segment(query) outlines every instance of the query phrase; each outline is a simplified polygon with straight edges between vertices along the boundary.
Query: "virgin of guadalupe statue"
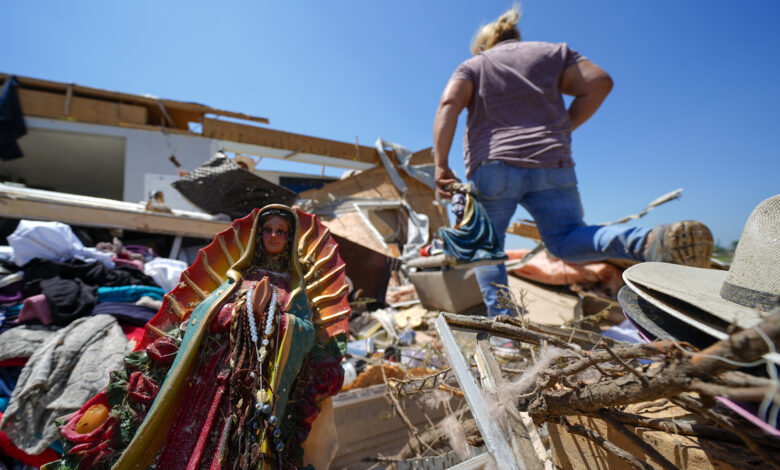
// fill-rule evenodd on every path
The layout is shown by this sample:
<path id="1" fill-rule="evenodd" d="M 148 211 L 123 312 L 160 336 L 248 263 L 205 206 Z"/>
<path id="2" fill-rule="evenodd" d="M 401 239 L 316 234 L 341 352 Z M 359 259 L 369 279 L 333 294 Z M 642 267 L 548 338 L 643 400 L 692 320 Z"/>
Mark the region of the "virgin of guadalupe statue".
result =
<path id="1" fill-rule="evenodd" d="M 337 440 L 330 397 L 339 391 L 344 378 L 340 363 L 344 352 L 350 310 L 346 298 L 348 288 L 343 264 L 329 231 L 312 215 L 280 205 L 269 205 L 237 221 L 200 252 L 197 261 L 183 273 L 178 287 L 166 295 L 160 312 L 147 324 L 142 342 L 125 360 L 125 369 L 112 372 L 107 389 L 87 402 L 79 411 L 63 419 L 61 429 L 66 451 L 62 459 L 46 466 L 50 469 L 103 468 L 126 469 L 183 469 L 256 468 L 263 469 L 326 468 L 335 453 Z"/>
<path id="2" fill-rule="evenodd" d="M 475 188 L 469 183 L 451 183 L 447 189 L 453 193 L 452 202 L 452 210 L 457 219 L 454 227 L 441 227 L 438 233 L 444 244 L 443 250 L 453 265 L 485 261 L 496 261 L 506 259 L 506 255 L 499 245 L 498 240 L 488 215 L 481 203 L 475 199 Z"/>

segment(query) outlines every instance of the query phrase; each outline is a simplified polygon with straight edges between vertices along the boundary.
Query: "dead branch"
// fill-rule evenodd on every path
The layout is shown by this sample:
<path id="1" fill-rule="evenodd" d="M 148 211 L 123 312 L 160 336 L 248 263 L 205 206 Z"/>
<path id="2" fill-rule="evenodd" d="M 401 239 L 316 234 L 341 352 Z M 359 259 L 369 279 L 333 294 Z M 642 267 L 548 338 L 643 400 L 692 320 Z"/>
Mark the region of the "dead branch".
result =
<path id="1" fill-rule="evenodd" d="M 461 398 L 465 398 L 463 392 L 458 389 L 448 385 L 444 383 L 438 385 L 437 389 L 445 391 L 450 393 Z"/>
<path id="2" fill-rule="evenodd" d="M 609 338 L 607 338 L 598 333 L 577 328 L 555 327 L 537 324 L 529 322 L 527 328 L 535 332 L 553 336 L 579 345 L 584 348 L 589 349 L 600 343 L 605 343 L 611 346 L 615 346 L 619 343 Z M 500 315 L 497 319 L 501 319 Z"/>
<path id="3" fill-rule="evenodd" d="M 763 387 L 772 385 L 772 380 L 763 377 L 759 377 L 738 371 L 731 371 L 729 372 L 725 372 L 713 377 L 711 381 L 716 384 L 735 387 Z"/>
<path id="4" fill-rule="evenodd" d="M 664 355 L 678 354 L 680 351 L 673 341 L 657 341 L 652 343 L 643 343 L 626 346 L 618 346 L 613 349 L 614 354 L 625 360 L 638 359 L 646 359 L 658 357 Z M 613 360 L 613 355 L 606 351 L 592 351 L 594 352 L 585 353 L 584 357 L 560 369 L 553 369 L 544 373 L 551 379 L 555 379 L 560 377 L 572 375 L 583 371 L 595 365 Z M 683 346 L 688 345 L 683 342 Z"/>
<path id="5" fill-rule="evenodd" d="M 608 354 L 618 362 L 622 366 L 635 376 L 641 381 L 643 385 L 647 386 L 648 382 L 647 378 L 640 372 L 632 367 L 624 360 L 615 353 L 608 345 L 604 344 L 604 347 Z"/>
<path id="6" fill-rule="evenodd" d="M 780 337 L 780 311 L 769 316 L 761 323 L 755 327 L 738 332 L 725 339 L 720 341 L 705 349 L 691 358 L 690 362 L 701 376 L 706 376 L 725 370 L 732 370 L 739 367 L 738 363 L 751 363 L 757 360 L 770 351 L 767 340 L 777 345 Z"/>
<path id="7" fill-rule="evenodd" d="M 718 373 L 736 368 L 738 363 L 753 363 L 769 350 L 763 336 L 776 343 L 780 337 L 780 313 L 769 316 L 760 326 L 761 334 L 754 328 L 739 332 L 719 342 L 699 353 L 689 353 L 690 357 L 679 350 L 679 354 L 670 354 L 665 357 L 663 362 L 658 362 L 642 371 L 647 383 L 633 376 L 613 378 L 574 390 L 556 390 L 544 389 L 528 403 L 527 410 L 537 424 L 547 420 L 554 420 L 557 416 L 590 414 L 595 413 L 601 408 L 655 400 L 664 397 L 675 396 L 692 389 L 691 385 L 695 379 L 707 380 Z M 548 376 L 562 376 L 562 374 L 551 371 Z"/>
<path id="8" fill-rule="evenodd" d="M 438 388 L 445 383 L 451 371 L 449 367 L 431 374 L 423 376 L 409 376 L 401 379 L 397 378 L 391 378 L 387 380 L 388 390 L 396 396 L 400 398 L 405 397 L 412 397 L 423 394 L 430 390 Z"/>
<path id="9" fill-rule="evenodd" d="M 747 387 L 739 388 L 732 386 L 724 386 L 710 383 L 700 380 L 693 380 L 690 385 L 689 390 L 697 392 L 702 395 L 706 395 L 712 397 L 719 396 L 739 401 L 760 401 L 769 394 L 775 402 L 780 403 L 780 393 L 777 393 L 774 386 Z"/>
<path id="10" fill-rule="evenodd" d="M 384 395 L 389 396 L 390 400 L 399 416 L 406 425 L 410 432 L 421 446 L 425 446 L 431 451 L 438 454 L 438 453 L 424 443 L 421 438 L 418 431 L 406 415 L 400 403 L 393 393 L 387 393 Z M 387 378 L 383 367 L 381 370 L 384 382 L 387 389 Z M 418 452 L 417 457 L 421 456 Z"/>
<path id="11" fill-rule="evenodd" d="M 441 427 L 437 426 L 427 430 L 420 435 L 421 440 L 430 448 L 439 449 L 449 445 L 448 438 L 445 430 Z M 480 445 L 473 439 L 482 440 L 478 428 L 474 419 L 463 419 L 463 415 L 469 410 L 465 408 L 456 412 L 456 416 L 461 425 L 466 436 L 468 436 L 471 445 Z M 409 441 L 400 451 L 390 458 L 401 460 L 409 458 L 421 454 L 423 450 L 418 442 Z"/>
<path id="12" fill-rule="evenodd" d="M 515 326 L 495 321 L 494 319 L 467 316 L 449 313 L 442 313 L 445 317 L 450 325 L 457 327 L 462 327 L 480 331 L 488 331 L 499 336 L 539 346 L 544 342 L 553 346 L 569 350 L 579 350 L 580 348 L 572 344 L 554 337 L 548 336 Z"/>

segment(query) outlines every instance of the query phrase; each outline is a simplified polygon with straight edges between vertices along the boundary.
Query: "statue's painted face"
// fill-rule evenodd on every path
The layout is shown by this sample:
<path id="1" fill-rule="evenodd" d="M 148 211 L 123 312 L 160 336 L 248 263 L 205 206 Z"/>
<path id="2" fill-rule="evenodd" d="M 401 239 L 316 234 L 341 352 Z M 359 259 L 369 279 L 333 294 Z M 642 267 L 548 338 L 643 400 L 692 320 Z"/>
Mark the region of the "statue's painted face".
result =
<path id="1" fill-rule="evenodd" d="M 290 225 L 288 221 L 281 216 L 275 215 L 264 222 L 262 228 L 262 239 L 265 252 L 272 255 L 278 254 L 285 250 L 290 234 Z"/>

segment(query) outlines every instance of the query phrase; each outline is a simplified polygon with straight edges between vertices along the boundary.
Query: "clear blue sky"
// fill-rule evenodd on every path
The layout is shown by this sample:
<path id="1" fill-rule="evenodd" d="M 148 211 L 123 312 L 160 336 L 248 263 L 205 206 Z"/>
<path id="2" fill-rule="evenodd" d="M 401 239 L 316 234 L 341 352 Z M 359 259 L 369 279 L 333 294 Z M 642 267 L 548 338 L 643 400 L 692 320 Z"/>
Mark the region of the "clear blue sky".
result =
<path id="1" fill-rule="evenodd" d="M 378 136 L 414 150 L 432 146 L 432 121 L 441 92 L 454 68 L 469 56 L 468 43 L 479 26 L 496 18 L 512 4 L 507 1 L 261 1 L 222 2 L 137 0 L 129 2 L 70 1 L 4 2 L 0 71 L 132 93 L 144 93 L 268 117 L 272 128 L 371 145 Z M 683 187 L 683 198 L 651 211 L 639 224 L 650 225 L 693 217 L 710 225 L 716 239 L 725 245 L 738 238 L 751 210 L 763 199 L 780 192 L 780 162 L 778 150 L 780 95 L 778 58 L 780 1 L 667 0 L 644 2 L 619 0 L 525 0 L 520 29 L 524 39 L 567 43 L 609 72 L 616 85 L 599 112 L 573 135 L 573 148 L 587 222 L 606 222 L 637 212 L 659 195 Z M 450 158 L 451 166 L 462 178 L 462 118 Z M 515 239 L 509 247 L 528 246 Z"/>

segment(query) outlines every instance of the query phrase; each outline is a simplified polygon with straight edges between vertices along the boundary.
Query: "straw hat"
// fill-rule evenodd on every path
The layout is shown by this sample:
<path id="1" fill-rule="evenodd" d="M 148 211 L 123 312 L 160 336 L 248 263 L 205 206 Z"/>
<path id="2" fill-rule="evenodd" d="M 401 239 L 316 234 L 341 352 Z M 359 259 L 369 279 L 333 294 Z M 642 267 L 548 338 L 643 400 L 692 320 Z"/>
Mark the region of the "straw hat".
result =
<path id="1" fill-rule="evenodd" d="M 627 284 L 642 297 L 656 306 L 670 313 L 679 315 L 681 311 L 699 316 L 703 323 L 713 325 L 726 323 L 748 328 L 758 324 L 766 313 L 780 306 L 780 194 L 765 200 L 755 208 L 748 219 L 737 247 L 729 271 L 723 271 L 656 262 L 640 263 L 629 268 L 622 274 Z M 701 318 L 703 313 L 713 315 L 718 319 Z"/>

